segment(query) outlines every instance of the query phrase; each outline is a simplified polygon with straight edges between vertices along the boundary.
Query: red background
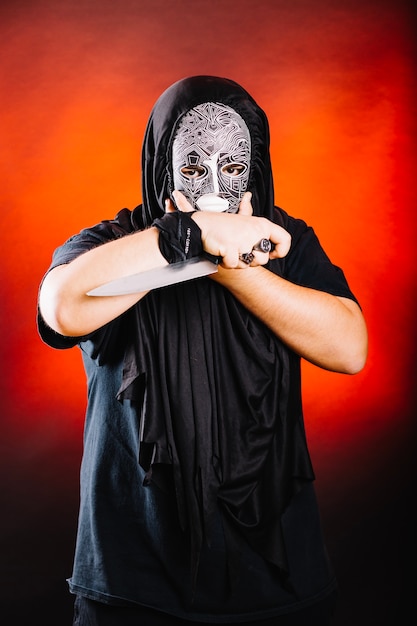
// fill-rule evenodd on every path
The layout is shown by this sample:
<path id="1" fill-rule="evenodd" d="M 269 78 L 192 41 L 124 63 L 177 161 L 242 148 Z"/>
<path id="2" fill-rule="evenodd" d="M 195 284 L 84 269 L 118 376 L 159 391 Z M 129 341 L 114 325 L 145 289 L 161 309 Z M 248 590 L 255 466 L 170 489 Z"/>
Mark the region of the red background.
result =
<path id="1" fill-rule="evenodd" d="M 86 391 L 79 350 L 57 352 L 40 343 L 35 326 L 37 288 L 55 247 L 83 227 L 113 216 L 123 205 L 132 208 L 140 202 L 140 150 L 145 124 L 154 100 L 174 81 L 190 74 L 213 74 L 232 78 L 246 87 L 268 114 L 270 120 L 276 203 L 312 224 L 333 261 L 342 266 L 366 316 L 370 335 L 370 352 L 366 370 L 352 378 L 303 365 L 306 422 L 328 544 L 341 586 L 342 596 L 337 625 L 397 624 L 397 610 L 411 618 L 411 589 L 405 567 L 415 556 L 414 527 L 411 523 L 415 408 L 415 284 L 416 196 L 414 22 L 410 4 L 402 0 L 286 0 L 192 3 L 183 1 L 3 0 L 0 9 L 1 170 L 2 338 L 1 481 L 2 497 L 1 534 L 3 612 L 17 625 L 41 609 L 44 625 L 71 624 L 71 598 L 67 595 L 65 577 L 70 575 L 78 502 L 78 478 Z"/>

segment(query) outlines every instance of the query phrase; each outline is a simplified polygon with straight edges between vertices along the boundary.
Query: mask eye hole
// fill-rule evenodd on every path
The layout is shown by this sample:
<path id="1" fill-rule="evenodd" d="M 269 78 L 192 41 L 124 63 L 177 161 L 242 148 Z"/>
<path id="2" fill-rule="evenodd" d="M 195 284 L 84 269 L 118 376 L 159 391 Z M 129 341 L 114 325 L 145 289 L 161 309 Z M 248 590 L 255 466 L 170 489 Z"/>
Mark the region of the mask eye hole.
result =
<path id="1" fill-rule="evenodd" d="M 230 163 L 223 166 L 222 165 L 221 172 L 225 175 L 231 177 L 235 177 L 241 175 L 246 171 L 247 167 L 245 164 L 239 163 Z"/>
<path id="2" fill-rule="evenodd" d="M 199 165 L 195 165 L 191 166 L 185 166 L 180 169 L 181 174 L 185 177 L 189 179 L 197 179 L 203 177 L 206 173 L 206 169 L 203 167 Z"/>

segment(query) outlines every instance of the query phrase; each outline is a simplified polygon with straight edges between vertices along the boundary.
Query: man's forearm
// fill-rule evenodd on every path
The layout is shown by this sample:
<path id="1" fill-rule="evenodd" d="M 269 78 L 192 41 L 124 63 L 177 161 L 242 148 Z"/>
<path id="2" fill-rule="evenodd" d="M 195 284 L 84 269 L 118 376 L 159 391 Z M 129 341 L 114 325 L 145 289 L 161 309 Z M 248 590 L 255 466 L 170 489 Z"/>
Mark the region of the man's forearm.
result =
<path id="1" fill-rule="evenodd" d="M 39 302 L 42 315 L 49 326 L 61 334 L 68 336 L 82 336 L 94 331 L 123 313 L 145 295 L 144 293 L 110 297 L 91 297 L 86 295 L 88 291 L 102 284 L 129 274 L 133 274 L 168 264 L 159 252 L 158 241 L 159 233 L 154 227 L 98 246 L 82 254 L 69 264 L 56 267 L 47 275 L 41 288 Z"/>
<path id="2" fill-rule="evenodd" d="M 366 326 L 360 309 L 354 301 L 296 285 L 276 275 L 262 267 L 253 267 L 248 271 L 219 269 L 219 273 L 213 279 L 222 284 L 255 315 L 259 318 L 285 343 L 293 350 L 307 360 L 325 369 L 352 374 L 356 373 L 362 369 L 365 363 L 367 352 L 367 335 Z"/>
<path id="3" fill-rule="evenodd" d="M 94 331 L 115 318 L 137 302 L 144 294 L 91 298 L 85 294 L 91 290 L 106 282 L 128 275 L 167 265 L 167 260 L 162 256 L 159 246 L 159 231 L 153 227 L 104 244 L 86 252 L 67 265 L 54 268 L 45 279 L 40 292 L 40 309 L 46 323 L 59 333 L 69 336 L 81 336 Z M 290 243 L 290 236 L 284 229 L 266 219 L 251 216 L 252 209 L 249 200 L 250 193 L 239 214 L 205 214 L 197 212 L 195 222 L 201 222 L 201 238 L 205 251 L 212 255 L 223 257 L 222 264 L 228 267 L 233 267 L 239 263 L 239 250 L 251 250 L 257 241 L 263 238 L 272 239 L 277 248 L 270 255 L 276 257 L 287 253 Z M 174 207 L 167 201 L 167 213 L 174 213 Z M 268 254 L 261 254 L 260 262 L 267 263 Z"/>

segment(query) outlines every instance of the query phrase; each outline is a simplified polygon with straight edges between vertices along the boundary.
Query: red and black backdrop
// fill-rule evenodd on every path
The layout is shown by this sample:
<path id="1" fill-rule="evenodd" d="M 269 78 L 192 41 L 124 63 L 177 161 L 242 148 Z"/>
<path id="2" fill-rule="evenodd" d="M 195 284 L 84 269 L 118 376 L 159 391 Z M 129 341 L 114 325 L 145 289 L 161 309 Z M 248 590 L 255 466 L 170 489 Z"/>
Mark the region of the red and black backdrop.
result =
<path id="1" fill-rule="evenodd" d="M 342 589 L 338 625 L 401 624 L 396 612 L 408 612 L 415 583 L 406 570 L 415 557 L 413 510 L 413 468 L 415 403 L 416 187 L 415 101 L 416 97 L 413 5 L 403 0 L 274 0 L 193 3 L 183 0 L 3 0 L 0 5 L 0 29 L 1 273 L 1 563 L 2 615 L 9 615 L 9 623 L 34 623 L 39 611 L 44 625 L 71 624 L 71 599 L 67 595 L 65 579 L 70 575 L 78 504 L 78 474 L 86 393 L 79 351 L 57 352 L 40 343 L 35 327 L 36 291 L 53 249 L 73 233 L 140 201 L 140 148 L 146 120 L 156 98 L 171 83 L 190 74 L 213 74 L 231 78 L 242 84 L 266 110 L 270 120 L 276 202 L 313 225 L 332 260 L 342 266 L 369 322 L 370 357 L 365 370 L 354 378 L 303 365 L 306 422 L 328 545 Z"/>

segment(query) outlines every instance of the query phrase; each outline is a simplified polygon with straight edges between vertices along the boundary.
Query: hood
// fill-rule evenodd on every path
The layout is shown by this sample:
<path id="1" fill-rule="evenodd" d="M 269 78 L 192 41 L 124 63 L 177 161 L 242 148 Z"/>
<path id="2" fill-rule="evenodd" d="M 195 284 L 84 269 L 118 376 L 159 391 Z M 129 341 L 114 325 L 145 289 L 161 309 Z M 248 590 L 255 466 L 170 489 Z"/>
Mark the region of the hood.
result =
<path id="1" fill-rule="evenodd" d="M 248 92 L 235 82 L 229 79 L 210 76 L 196 76 L 183 79 L 173 84 L 159 97 L 152 110 L 146 128 L 142 151 L 142 187 L 143 203 L 135 217 L 140 228 L 148 227 L 154 219 L 164 214 L 165 199 L 169 197 L 172 191 L 172 144 L 179 121 L 184 114 L 196 105 L 208 102 L 222 103 L 234 109 L 246 122 L 251 138 L 251 169 L 248 190 L 252 192 L 252 203 L 255 215 L 273 218 L 274 207 L 273 184 L 269 150 L 269 127 L 267 117 Z"/>

